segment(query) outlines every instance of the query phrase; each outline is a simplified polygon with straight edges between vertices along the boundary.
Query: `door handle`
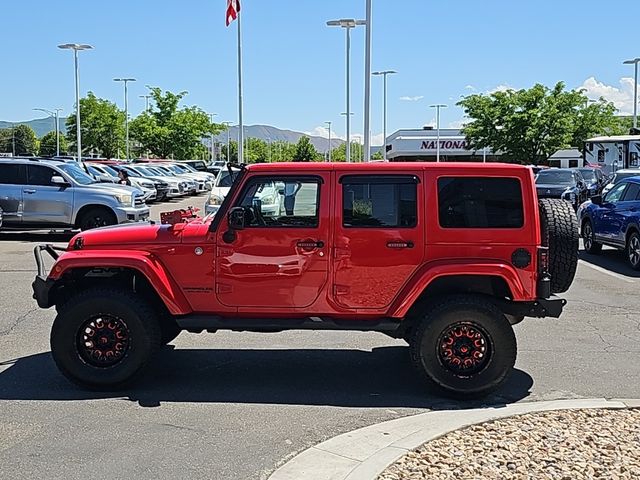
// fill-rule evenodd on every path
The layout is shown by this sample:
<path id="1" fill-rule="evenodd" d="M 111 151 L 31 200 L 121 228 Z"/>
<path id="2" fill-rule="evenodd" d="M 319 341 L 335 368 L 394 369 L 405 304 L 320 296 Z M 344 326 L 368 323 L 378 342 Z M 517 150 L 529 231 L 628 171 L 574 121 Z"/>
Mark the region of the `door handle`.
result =
<path id="1" fill-rule="evenodd" d="M 387 248 L 400 249 L 408 248 L 412 248 L 414 247 L 414 243 L 410 241 L 403 241 L 399 240 L 401 241 L 390 241 L 386 243 Z"/>
<path id="2" fill-rule="evenodd" d="M 37 192 L 36 191 L 35 189 L 25 189 L 24 188 L 23 193 L 29 194 L 33 194 Z"/>
<path id="3" fill-rule="evenodd" d="M 323 248 L 326 244 L 322 241 L 298 241 L 296 245 L 300 248 L 307 249 L 319 248 Z"/>

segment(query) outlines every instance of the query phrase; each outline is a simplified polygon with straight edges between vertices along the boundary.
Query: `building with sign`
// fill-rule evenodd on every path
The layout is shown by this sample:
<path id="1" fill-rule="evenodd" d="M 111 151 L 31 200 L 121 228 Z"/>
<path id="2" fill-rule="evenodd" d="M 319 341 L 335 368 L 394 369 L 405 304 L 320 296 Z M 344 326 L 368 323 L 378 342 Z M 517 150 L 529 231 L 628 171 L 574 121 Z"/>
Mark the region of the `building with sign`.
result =
<path id="1" fill-rule="evenodd" d="M 438 133 L 434 127 L 425 127 L 421 129 L 405 129 L 399 130 L 387 138 L 386 144 L 387 156 L 388 161 L 436 161 L 437 157 Z M 475 151 L 466 149 L 467 143 L 464 135 L 457 129 L 440 129 L 440 161 L 457 162 L 473 162 L 492 161 L 498 161 L 499 156 L 494 154 L 490 149 Z"/>

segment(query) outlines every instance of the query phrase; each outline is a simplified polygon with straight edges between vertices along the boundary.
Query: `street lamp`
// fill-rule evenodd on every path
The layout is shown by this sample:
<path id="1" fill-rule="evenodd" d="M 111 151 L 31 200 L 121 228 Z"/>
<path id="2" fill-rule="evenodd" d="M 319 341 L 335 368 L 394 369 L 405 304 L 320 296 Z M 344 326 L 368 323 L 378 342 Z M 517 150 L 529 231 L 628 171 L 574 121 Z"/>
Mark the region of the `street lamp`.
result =
<path id="1" fill-rule="evenodd" d="M 144 98 L 145 100 L 145 112 L 148 112 L 149 110 L 149 98 L 152 98 L 152 95 L 147 94 L 145 95 L 139 95 L 139 98 Z"/>
<path id="2" fill-rule="evenodd" d="M 624 61 L 623 64 L 633 64 L 635 69 L 634 82 L 634 98 L 633 119 L 633 127 L 637 129 L 637 116 L 638 94 L 638 63 L 640 63 L 640 58 L 634 58 L 636 59 L 628 60 Z"/>
<path id="3" fill-rule="evenodd" d="M 346 33 L 346 134 L 347 138 L 346 149 L 346 161 L 351 162 L 350 147 L 350 66 L 350 31 L 357 26 L 367 25 L 365 20 L 345 19 L 341 19 L 339 20 L 327 21 L 327 26 L 344 28 Z"/>
<path id="4" fill-rule="evenodd" d="M 226 126 L 227 138 L 227 144 L 226 157 L 226 161 L 229 162 L 230 160 L 230 131 L 229 127 L 232 123 L 233 122 L 226 121 L 225 122 L 221 122 Z"/>
<path id="5" fill-rule="evenodd" d="M 437 114 L 436 126 L 437 130 L 437 162 L 440 162 L 440 109 L 443 108 L 447 108 L 447 104 L 433 104 L 435 105 L 430 105 L 430 108 L 436 108 Z"/>
<path id="6" fill-rule="evenodd" d="M 331 139 L 331 130 L 332 122 L 330 121 L 325 121 L 324 123 L 328 125 L 328 162 L 331 162 L 331 152 L 332 148 Z"/>
<path id="7" fill-rule="evenodd" d="M 126 160 L 128 161 L 130 160 L 129 139 L 128 114 L 128 92 L 127 88 L 128 86 L 128 82 L 134 82 L 137 80 L 134 78 L 114 78 L 113 80 L 116 82 L 122 82 L 124 85 L 124 95 L 125 117 L 125 125 L 126 147 Z"/>
<path id="8" fill-rule="evenodd" d="M 211 160 L 213 163 L 214 159 L 214 136 L 212 132 L 210 135 L 211 151 L 210 156 L 211 154 Z M 213 120 L 214 116 L 217 116 L 217 113 L 209 113 L 210 121 L 210 122 L 213 126 Z"/>
<path id="9" fill-rule="evenodd" d="M 64 44 L 58 45 L 58 48 L 63 49 L 67 49 L 75 51 L 74 52 L 75 78 L 76 114 L 77 146 L 77 160 L 78 162 L 82 161 L 81 134 L 80 109 L 80 94 L 79 79 L 78 56 L 78 51 L 94 49 L 91 45 L 85 44 L 70 43 L 68 44 Z"/>
<path id="10" fill-rule="evenodd" d="M 56 143 L 56 157 L 60 156 L 59 132 L 59 112 L 63 110 L 61 108 L 57 108 L 52 111 L 45 109 L 37 108 L 32 109 L 36 111 L 41 111 L 46 113 L 55 118 Z"/>
<path id="11" fill-rule="evenodd" d="M 387 130 L 387 76 L 392 74 L 396 74 L 397 72 L 393 70 L 387 70 L 383 71 L 372 72 L 372 75 L 377 76 L 383 76 L 383 139 L 384 137 L 383 146 L 383 158 L 386 162 L 387 158 L 386 146 Z"/>

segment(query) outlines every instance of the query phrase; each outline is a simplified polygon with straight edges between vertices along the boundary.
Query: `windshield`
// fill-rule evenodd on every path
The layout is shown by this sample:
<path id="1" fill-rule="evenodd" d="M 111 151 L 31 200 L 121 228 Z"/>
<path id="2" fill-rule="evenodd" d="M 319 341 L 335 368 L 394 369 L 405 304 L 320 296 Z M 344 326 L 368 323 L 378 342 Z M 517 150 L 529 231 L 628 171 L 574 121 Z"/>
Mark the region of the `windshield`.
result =
<path id="1" fill-rule="evenodd" d="M 176 165 L 170 165 L 165 168 L 167 168 L 171 170 L 171 171 L 177 174 L 180 174 L 185 173 L 181 168 Z"/>
<path id="2" fill-rule="evenodd" d="M 62 163 L 57 166 L 62 170 L 76 182 L 81 185 L 88 185 L 98 183 L 96 180 L 86 173 L 86 171 L 75 163 Z"/>
<path id="3" fill-rule="evenodd" d="M 129 166 L 126 166 L 122 168 L 125 170 L 126 170 L 129 175 L 135 177 L 139 177 L 141 176 L 139 172 L 133 167 Z"/>
<path id="4" fill-rule="evenodd" d="M 198 173 L 198 170 L 192 167 L 191 165 L 187 164 L 180 164 L 182 165 L 177 165 L 180 167 L 187 171 L 187 172 Z"/>
<path id="5" fill-rule="evenodd" d="M 596 175 L 594 170 L 590 169 L 581 169 L 580 171 L 585 180 L 591 182 L 596 181 Z"/>
<path id="6" fill-rule="evenodd" d="M 101 165 L 100 168 L 108 174 L 112 176 L 117 177 L 118 175 L 117 171 L 111 167 L 106 165 Z"/>
<path id="7" fill-rule="evenodd" d="M 173 171 L 165 166 L 158 166 L 160 165 L 152 167 L 156 170 L 161 172 L 165 172 L 162 174 L 165 175 L 174 176 L 175 174 Z"/>
<path id="8" fill-rule="evenodd" d="M 613 177 L 610 183 L 617 183 L 624 179 L 635 176 L 640 176 L 640 170 L 637 172 L 616 172 Z"/>
<path id="9" fill-rule="evenodd" d="M 551 171 L 542 171 L 538 173 L 536 180 L 536 184 L 540 184 L 573 185 L 575 182 L 573 174 L 571 171 L 555 170 Z"/>

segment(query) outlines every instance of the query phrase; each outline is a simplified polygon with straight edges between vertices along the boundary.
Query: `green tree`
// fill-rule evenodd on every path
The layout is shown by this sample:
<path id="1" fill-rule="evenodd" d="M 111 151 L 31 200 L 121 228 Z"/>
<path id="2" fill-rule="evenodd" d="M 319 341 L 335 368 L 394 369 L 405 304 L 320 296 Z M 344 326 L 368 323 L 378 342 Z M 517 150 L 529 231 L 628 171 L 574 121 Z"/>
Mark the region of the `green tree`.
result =
<path id="1" fill-rule="evenodd" d="M 469 95 L 458 103 L 471 120 L 463 129 L 468 141 L 468 148 L 478 151 L 486 147 L 502 152 L 504 160 L 519 163 L 538 163 L 544 161 L 558 149 L 573 146 L 580 146 L 584 139 L 594 134 L 605 134 L 616 131 L 615 107 L 603 100 L 588 107 L 588 100 L 583 91 L 577 90 L 565 91 L 564 82 L 559 82 L 551 89 L 538 83 L 529 89 L 500 91 L 488 94 Z"/>
<path id="2" fill-rule="evenodd" d="M 154 156 L 165 158 L 185 159 L 200 158 L 206 155 L 206 149 L 201 140 L 211 134 L 216 134 L 222 130 L 223 126 L 210 122 L 209 117 L 203 110 L 195 106 L 179 108 L 179 104 L 187 93 L 183 91 L 176 94 L 168 91 L 164 92 L 158 87 L 150 89 L 154 104 L 153 108 L 142 113 L 130 123 L 130 136 L 139 143 L 138 150 L 142 152 L 147 152 Z"/>
<path id="3" fill-rule="evenodd" d="M 51 131 L 46 134 L 40 139 L 40 143 L 39 154 L 45 156 L 51 156 L 56 155 L 56 131 Z M 59 132 L 60 151 L 61 155 L 67 153 L 68 149 L 68 145 L 67 140 L 63 132 Z"/>
<path id="4" fill-rule="evenodd" d="M 302 136 L 299 140 L 296 146 L 295 152 L 293 158 L 294 161 L 303 162 L 308 162 L 315 161 L 318 156 L 317 152 L 307 136 Z"/>
<path id="5" fill-rule="evenodd" d="M 119 158 L 125 151 L 125 114 L 111 101 L 97 97 L 93 92 L 88 92 L 87 97 L 80 99 L 82 154 L 95 153 L 108 158 Z M 76 116 L 69 116 L 66 122 L 67 130 L 68 149 L 73 152 L 77 151 L 76 140 Z"/>
<path id="6" fill-rule="evenodd" d="M 371 157 L 372 160 L 383 160 L 384 158 L 382 150 L 379 150 L 375 152 Z"/>
<path id="7" fill-rule="evenodd" d="M 337 147 L 332 150 L 332 161 L 337 162 L 346 162 L 346 141 Z M 351 162 L 360 162 L 362 158 L 363 147 L 357 142 L 351 142 Z"/>
<path id="8" fill-rule="evenodd" d="M 576 112 L 574 127 L 571 142 L 571 146 L 577 147 L 583 153 L 585 140 L 594 136 L 607 135 L 621 135 L 629 133 L 630 126 L 626 127 L 624 117 L 615 117 L 616 109 L 613 103 L 605 101 L 602 97 L 598 102 L 587 105 Z"/>
<path id="9" fill-rule="evenodd" d="M 38 155 L 38 141 L 35 133 L 30 126 L 21 124 L 13 127 L 0 130 L 0 152 L 13 153 L 16 155 Z"/>

